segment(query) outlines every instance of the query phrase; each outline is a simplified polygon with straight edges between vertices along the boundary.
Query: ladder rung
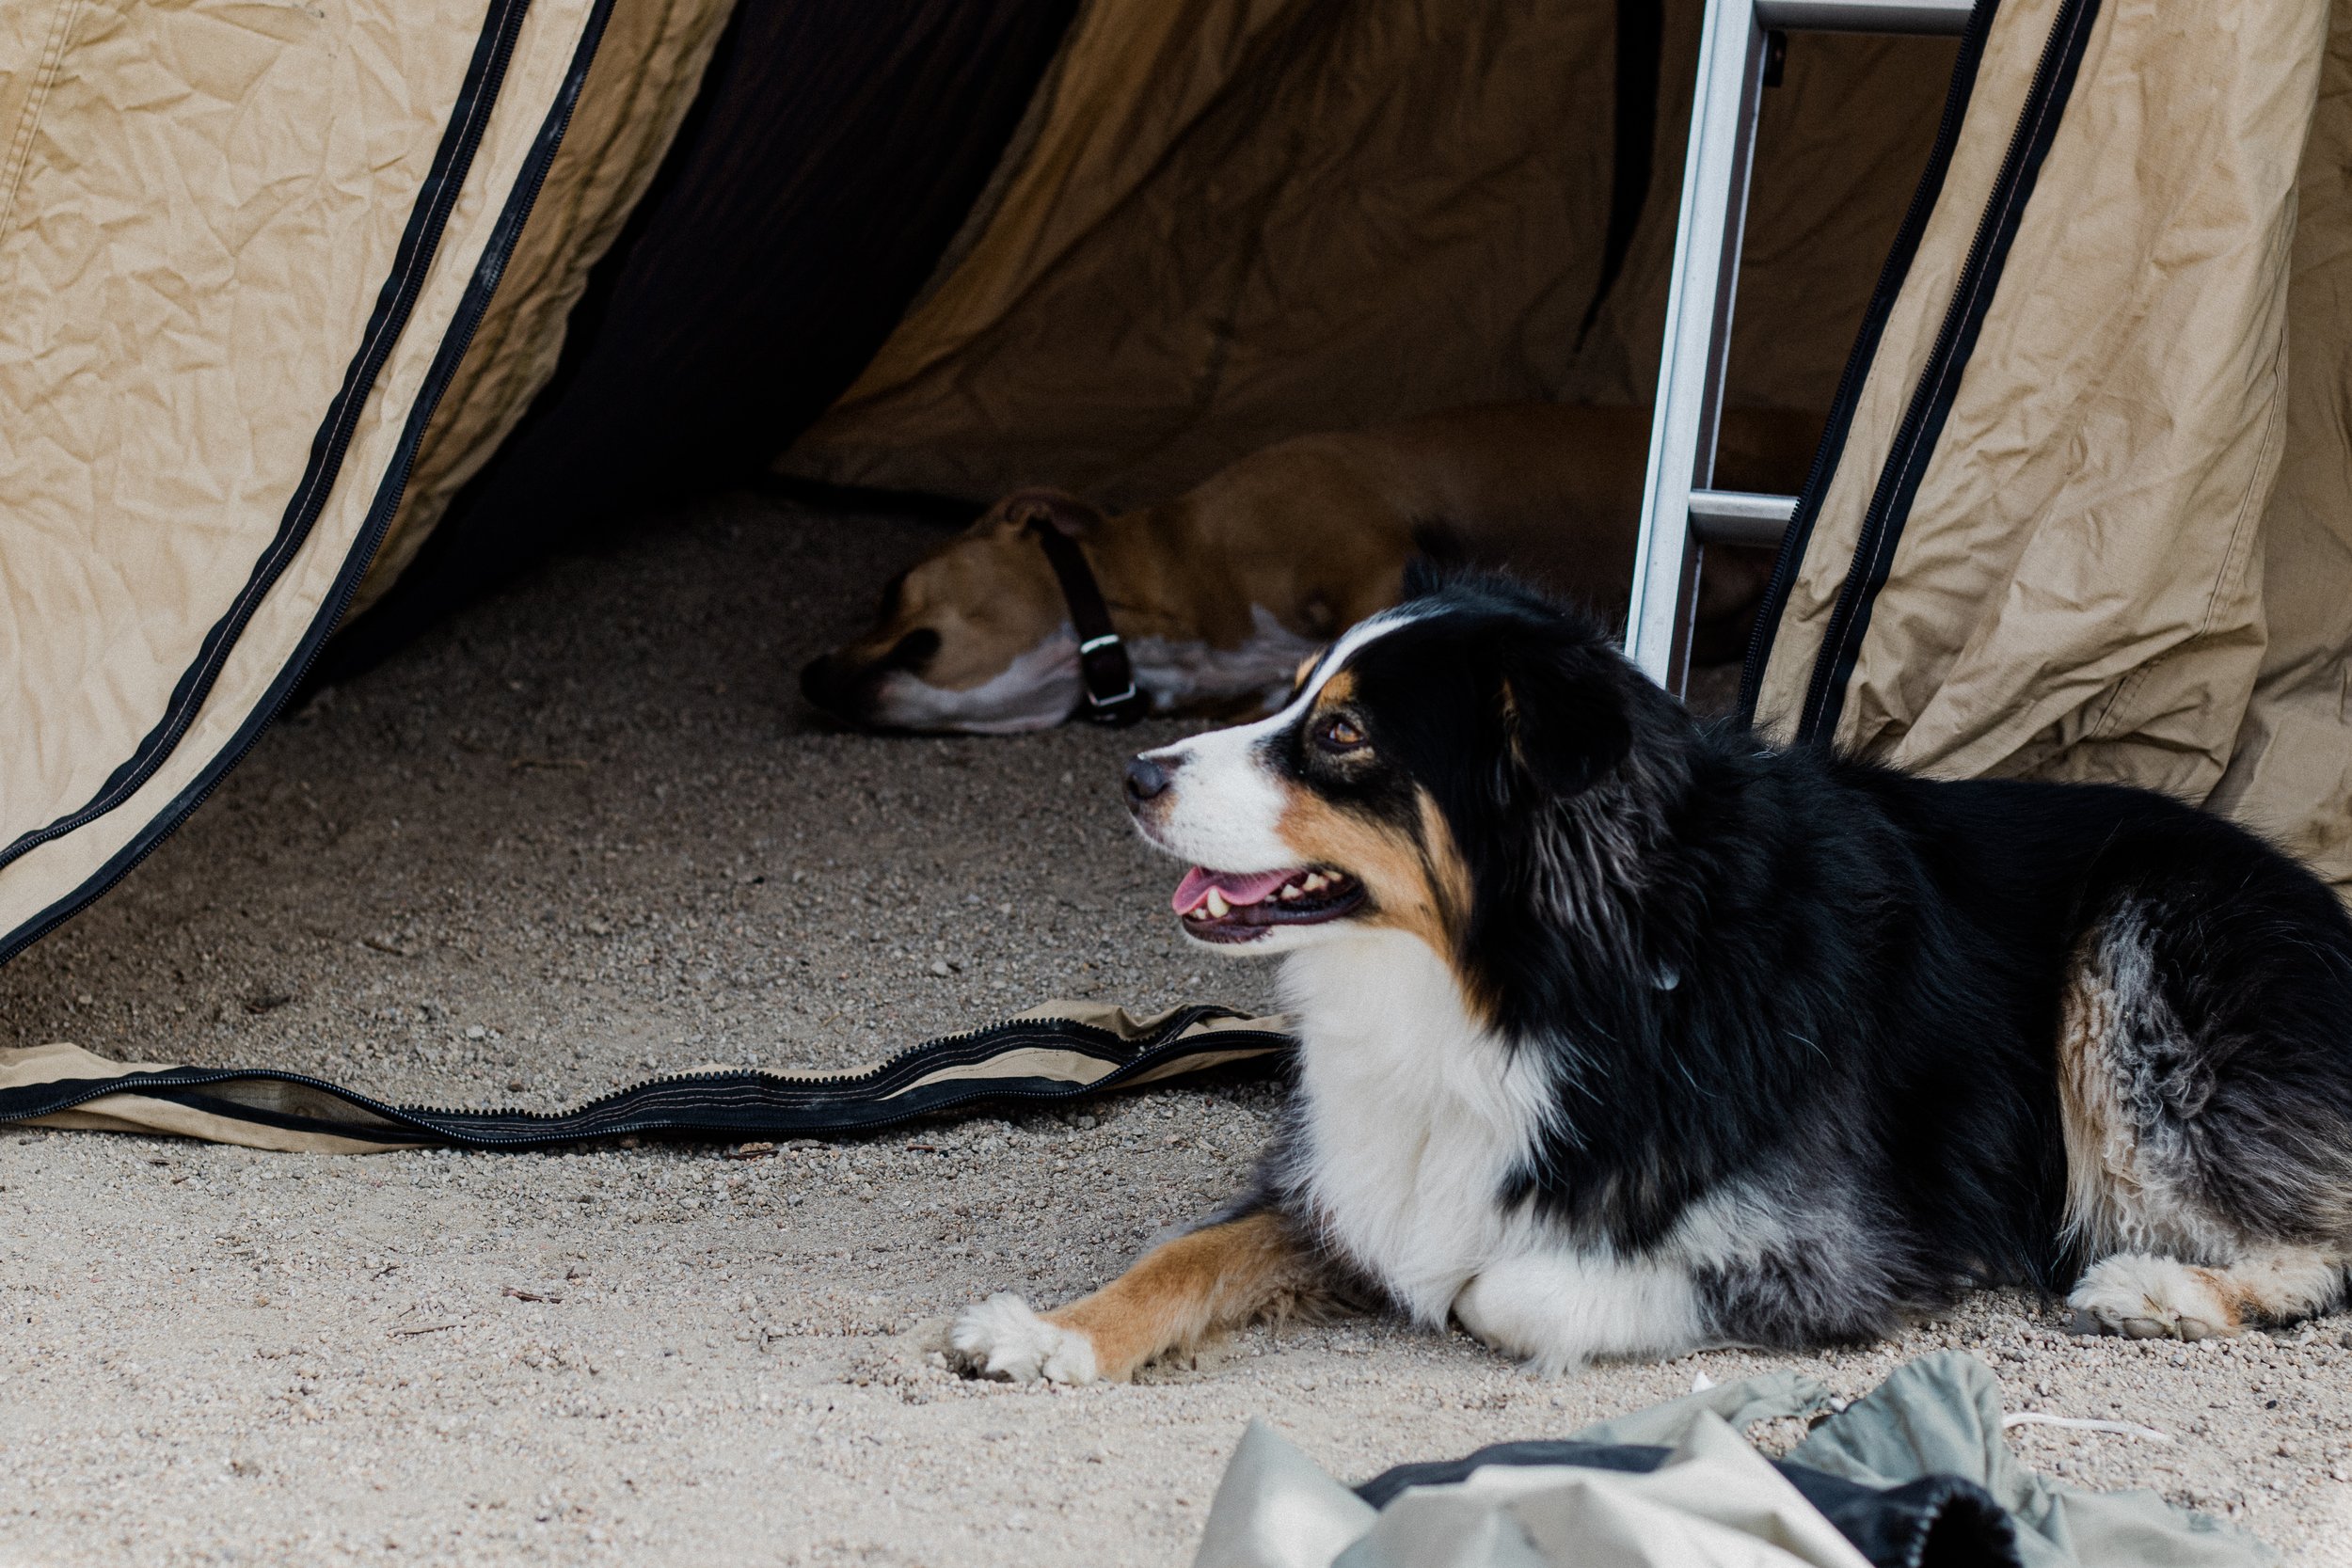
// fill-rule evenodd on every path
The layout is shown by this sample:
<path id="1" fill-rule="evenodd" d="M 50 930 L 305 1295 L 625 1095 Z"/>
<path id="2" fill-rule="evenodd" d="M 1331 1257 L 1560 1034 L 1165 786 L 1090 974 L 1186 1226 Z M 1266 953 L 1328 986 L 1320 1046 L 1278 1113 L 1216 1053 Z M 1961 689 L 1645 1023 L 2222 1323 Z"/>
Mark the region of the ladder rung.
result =
<path id="1" fill-rule="evenodd" d="M 1749 492 L 1694 490 L 1690 496 L 1689 525 L 1692 533 L 1701 544 L 1772 547 L 1778 545 L 1793 515 L 1797 500 L 1794 497 Z"/>
<path id="2" fill-rule="evenodd" d="M 1755 0 L 1756 20 L 1765 29 L 1889 34 L 1958 35 L 1964 31 L 1974 8 L 1972 0 Z"/>

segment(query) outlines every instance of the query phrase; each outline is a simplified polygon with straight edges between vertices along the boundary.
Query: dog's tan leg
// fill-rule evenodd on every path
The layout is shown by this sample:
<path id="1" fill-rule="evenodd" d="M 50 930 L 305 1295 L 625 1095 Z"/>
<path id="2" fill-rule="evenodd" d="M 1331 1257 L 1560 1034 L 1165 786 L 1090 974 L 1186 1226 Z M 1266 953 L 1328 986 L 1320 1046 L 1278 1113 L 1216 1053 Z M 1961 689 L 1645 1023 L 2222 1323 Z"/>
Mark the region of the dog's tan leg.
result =
<path id="1" fill-rule="evenodd" d="M 1081 1300 L 1045 1315 L 1047 1322 L 1087 1336 L 1093 1346 L 1099 1377 L 1124 1380 L 1156 1355 L 1193 1348 L 1212 1333 L 1242 1325 L 1287 1305 L 1314 1288 L 1313 1261 L 1295 1245 L 1279 1215 L 1260 1212 L 1194 1232 L 1154 1249 L 1119 1279 Z"/>
<path id="2" fill-rule="evenodd" d="M 1155 1356 L 1194 1347 L 1212 1333 L 1244 1324 L 1315 1292 L 1319 1272 L 1312 1258 L 1294 1242 L 1279 1215 L 1263 1212 L 1195 1231 L 1153 1249 L 1117 1280 L 1079 1301 L 1039 1317 L 1018 1297 L 1001 1293 L 966 1310 L 954 1324 L 950 1341 L 978 1371 L 996 1377 L 1072 1383 L 1127 1379 Z"/>

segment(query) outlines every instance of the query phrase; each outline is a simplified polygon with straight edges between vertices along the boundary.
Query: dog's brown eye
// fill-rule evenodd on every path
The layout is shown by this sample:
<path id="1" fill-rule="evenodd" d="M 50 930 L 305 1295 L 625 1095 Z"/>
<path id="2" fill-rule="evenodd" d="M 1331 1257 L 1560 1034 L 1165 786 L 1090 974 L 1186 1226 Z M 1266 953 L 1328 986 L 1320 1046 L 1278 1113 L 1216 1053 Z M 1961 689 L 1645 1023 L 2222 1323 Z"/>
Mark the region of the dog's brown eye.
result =
<path id="1" fill-rule="evenodd" d="M 1323 721 L 1316 732 L 1317 742 L 1328 751 L 1344 752 L 1359 749 L 1365 744 L 1364 731 L 1356 722 L 1344 716 L 1333 716 Z"/>

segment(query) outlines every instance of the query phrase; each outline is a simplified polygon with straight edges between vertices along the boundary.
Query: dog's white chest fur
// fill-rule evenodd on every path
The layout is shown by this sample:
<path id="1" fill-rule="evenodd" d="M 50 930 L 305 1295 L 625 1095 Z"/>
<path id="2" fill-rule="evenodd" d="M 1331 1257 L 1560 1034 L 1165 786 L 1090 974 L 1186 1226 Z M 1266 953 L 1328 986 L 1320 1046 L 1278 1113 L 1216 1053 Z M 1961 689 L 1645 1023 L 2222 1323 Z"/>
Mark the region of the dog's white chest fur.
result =
<path id="1" fill-rule="evenodd" d="M 1281 979 L 1286 1001 L 1302 1023 L 1301 1080 L 1306 1189 L 1339 1249 L 1382 1280 L 1418 1321 L 1440 1324 L 1459 1290 L 1487 1264 L 1527 1246 L 1528 1219 L 1502 1207 L 1500 1190 L 1539 1132 L 1549 1097 L 1531 1055 L 1508 1053 L 1467 1011 L 1452 971 L 1418 938 L 1394 930 L 1368 930 L 1359 937 L 1306 948 L 1288 956 Z"/>

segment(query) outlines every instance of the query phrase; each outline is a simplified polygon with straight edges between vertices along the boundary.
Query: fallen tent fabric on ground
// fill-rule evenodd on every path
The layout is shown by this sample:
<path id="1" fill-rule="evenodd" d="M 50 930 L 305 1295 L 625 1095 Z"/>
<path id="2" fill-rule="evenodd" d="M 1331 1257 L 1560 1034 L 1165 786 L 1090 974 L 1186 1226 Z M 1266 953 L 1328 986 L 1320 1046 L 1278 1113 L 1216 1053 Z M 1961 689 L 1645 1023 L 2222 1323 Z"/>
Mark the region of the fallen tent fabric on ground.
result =
<path id="1" fill-rule="evenodd" d="M 520 1151 L 602 1138 L 643 1134 L 739 1139 L 861 1133 L 932 1114 L 1068 1102 L 1184 1076 L 1268 1065 L 1293 1046 L 1283 1017 L 1249 1018 L 1232 1009 L 1196 1004 L 1138 1020 L 1121 1008 L 1094 1003 L 1053 1002 L 977 1031 L 926 1042 L 871 1068 L 804 1075 L 718 1069 L 668 1076 L 615 1091 L 574 1110 L 557 1113 L 395 1106 L 311 1076 L 273 1070 L 112 1062 L 65 1043 L 0 1051 L 0 1124 L 167 1134 L 289 1152 L 363 1153 L 440 1146 Z"/>
<path id="2" fill-rule="evenodd" d="M 1567 1443 L 1507 1443 L 1455 1461 L 1401 1466 L 1350 1490 L 1268 1428 L 1253 1421 L 1229 1465 L 1206 1522 L 1195 1568 L 1539 1568 L 1600 1560 L 1633 1568 L 2249 1568 L 2271 1558 L 2254 1540 L 2149 1493 L 2096 1493 L 2057 1484 L 2024 1467 L 2005 1444 L 1997 1379 L 1973 1355 L 1946 1350 L 1905 1363 L 1867 1396 L 1824 1418 L 1783 1463 L 1768 1462 L 1738 1435 L 1757 1419 L 1814 1416 L 1834 1406 L 1828 1388 L 1805 1374 L 1788 1370 L 1728 1384 L 1584 1429 Z"/>

